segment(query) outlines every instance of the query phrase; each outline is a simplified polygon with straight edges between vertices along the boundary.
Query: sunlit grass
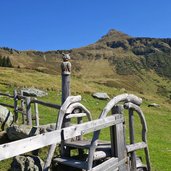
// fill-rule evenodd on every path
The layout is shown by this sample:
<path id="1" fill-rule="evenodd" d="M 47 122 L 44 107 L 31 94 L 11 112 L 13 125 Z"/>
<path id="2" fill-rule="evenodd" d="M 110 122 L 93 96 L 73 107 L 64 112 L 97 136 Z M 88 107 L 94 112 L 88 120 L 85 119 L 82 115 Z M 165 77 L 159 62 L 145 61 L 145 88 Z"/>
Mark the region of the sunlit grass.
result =
<path id="1" fill-rule="evenodd" d="M 72 76 L 71 85 L 71 89 L 72 95 L 82 94 L 82 102 L 86 107 L 91 112 L 93 119 L 97 119 L 107 102 L 102 100 L 95 99 L 90 95 L 94 92 L 104 92 L 108 93 L 111 98 L 116 95 L 121 94 L 126 92 L 135 94 L 143 98 L 142 109 L 145 115 L 147 121 L 148 131 L 148 141 L 152 165 L 153 171 L 168 171 L 171 167 L 170 163 L 171 157 L 171 115 L 171 101 L 169 98 L 169 91 L 171 91 L 171 84 L 169 80 L 163 79 L 151 72 L 146 75 L 144 75 L 142 79 L 138 81 L 136 80 L 134 85 L 129 89 L 133 80 L 129 81 L 129 77 L 125 77 L 125 80 L 121 80 L 121 77 L 117 76 L 113 78 L 119 81 L 116 87 L 113 81 L 111 85 L 107 86 L 106 80 L 111 80 L 111 78 L 105 78 L 102 74 L 102 77 L 90 77 L 86 79 L 85 77 L 81 78 L 76 76 L 78 75 Z M 32 71 L 28 70 L 0 68 L 0 92 L 6 92 L 12 94 L 14 89 L 19 89 L 23 87 L 33 87 L 38 88 L 44 90 L 48 92 L 48 96 L 40 98 L 40 100 L 49 102 L 57 104 L 61 104 L 61 75 L 51 75 L 39 72 Z M 39 105 L 40 121 L 41 124 L 55 123 L 57 119 L 58 110 L 53 109 Z M 139 120 L 136 116 L 135 120 L 135 124 L 137 141 L 140 141 L 140 127 Z M 0 170 L 5 171 L 10 167 L 11 158 L 10 160 L 0 162 Z M 109 140 L 110 138 L 109 129 L 104 129 L 101 133 L 100 137 L 104 140 Z M 167 91 L 165 96 L 157 91 L 158 86 L 163 86 Z M 160 104 L 160 108 L 149 108 L 147 105 L 154 102 Z M 0 101 L 8 103 L 13 105 L 13 101 L 8 100 L 8 98 L 0 97 Z M 41 150 L 41 157 L 45 158 L 47 152 L 47 148 Z M 125 113 L 126 122 L 128 120 L 127 112 Z M 85 137 L 87 138 L 91 138 L 92 134 Z M 141 87 L 141 90 L 137 91 L 138 87 Z"/>

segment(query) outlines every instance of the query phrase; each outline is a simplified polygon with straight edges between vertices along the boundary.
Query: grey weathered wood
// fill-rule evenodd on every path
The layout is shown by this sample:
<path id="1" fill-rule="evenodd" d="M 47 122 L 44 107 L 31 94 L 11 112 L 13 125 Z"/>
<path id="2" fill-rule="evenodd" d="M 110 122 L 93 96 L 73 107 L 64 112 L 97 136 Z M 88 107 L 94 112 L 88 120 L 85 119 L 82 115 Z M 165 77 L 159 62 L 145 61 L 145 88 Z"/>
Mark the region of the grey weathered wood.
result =
<path id="1" fill-rule="evenodd" d="M 111 110 L 117 103 L 122 102 L 132 102 L 139 105 L 140 104 L 142 103 L 142 99 L 137 97 L 137 96 L 130 94 L 123 94 L 119 95 L 110 100 L 103 110 L 99 118 L 105 118 L 107 115 L 110 110 L 111 112 Z M 93 152 L 94 154 L 96 147 L 97 149 L 98 142 L 97 144 L 97 140 L 99 137 L 100 131 L 95 131 L 93 137 L 89 153 L 88 162 L 88 169 L 91 169 L 92 168 L 93 160 Z M 123 123 L 121 123 L 119 127 L 118 125 L 118 128 L 122 134 L 123 136 L 124 132 Z M 122 141 L 120 145 L 119 143 L 119 146 L 123 146 Z M 125 170 L 125 166 L 124 165 L 122 170 Z M 118 142 L 120 142 L 119 139 L 119 133 L 118 136 Z M 124 143 L 124 140 L 123 141 Z"/>
<path id="2" fill-rule="evenodd" d="M 36 120 L 36 126 L 39 126 L 39 117 L 38 104 L 36 103 L 34 103 L 34 108 Z M 37 98 L 33 99 L 36 100 L 37 100 Z"/>
<path id="3" fill-rule="evenodd" d="M 2 96 L 5 96 L 10 98 L 14 98 L 14 96 L 9 94 L 0 92 L 1 97 Z"/>
<path id="4" fill-rule="evenodd" d="M 61 141 L 61 130 L 56 130 L 56 131 L 45 133 L 47 134 L 42 134 L 28 138 L 27 138 L 20 140 L 8 143 L 1 145 L 0 146 L 0 161 L 3 160 L 19 155 L 24 153 L 32 151 L 37 149 L 42 148 L 51 144 L 56 143 L 60 143 Z"/>
<path id="5" fill-rule="evenodd" d="M 114 157 L 118 157 L 119 162 L 120 161 L 122 160 L 126 157 L 126 153 L 125 146 L 126 148 L 125 139 L 125 135 L 123 121 L 122 123 L 115 125 L 114 125 L 110 128 L 111 136 L 111 146 L 112 156 Z M 112 114 L 115 115 L 119 112 L 122 117 L 122 113 L 123 107 L 121 105 L 115 105 L 112 109 Z M 123 163 L 124 164 L 119 166 L 119 171 L 126 171 L 126 165 L 127 164 Z"/>
<path id="6" fill-rule="evenodd" d="M 14 100 L 14 122 L 17 122 L 18 120 L 18 114 L 17 109 L 18 111 L 17 100 L 18 102 L 17 92 L 18 91 L 14 90 L 14 98 L 13 96 Z"/>
<path id="7" fill-rule="evenodd" d="M 69 95 L 70 97 L 70 75 L 66 75 L 62 74 L 62 103 L 64 103 L 64 102 Z"/>
<path id="8" fill-rule="evenodd" d="M 20 97 L 21 101 L 21 109 L 23 110 L 19 111 L 19 110 L 17 111 L 22 113 L 22 124 L 25 124 L 25 121 L 26 111 L 24 111 L 25 109 L 25 99 L 21 98 Z M 21 95 L 19 96 L 23 96 L 23 91 L 20 92 Z M 19 97 L 18 96 L 18 98 L 19 98 Z"/>
<path id="9" fill-rule="evenodd" d="M 126 148 L 128 153 L 131 152 L 141 149 L 143 149 L 147 147 L 147 144 L 144 142 L 138 142 L 140 143 L 129 144 L 131 145 L 126 145 Z"/>
<path id="10" fill-rule="evenodd" d="M 130 144 L 134 144 L 134 133 L 135 135 L 134 128 L 134 120 L 133 109 L 131 108 L 129 108 L 129 132 L 130 140 Z M 136 171 L 136 155 L 135 151 L 132 151 L 131 154 L 131 169 L 132 171 Z"/>
<path id="11" fill-rule="evenodd" d="M 77 108 L 81 110 L 82 112 L 86 113 L 88 120 L 91 121 L 92 119 L 92 117 L 90 111 L 84 106 L 80 103 L 77 102 L 72 104 L 67 108 L 66 113 L 72 113 L 74 109 L 78 109 Z"/>
<path id="12" fill-rule="evenodd" d="M 76 118 L 83 117 L 87 116 L 86 113 L 79 113 L 75 114 L 70 114 L 66 116 L 67 119 Z"/>
<path id="13" fill-rule="evenodd" d="M 27 121 L 27 125 L 31 125 L 32 127 L 32 121 L 31 108 L 31 99 L 32 98 L 28 97 L 26 99 L 26 113 Z"/>
<path id="14" fill-rule="evenodd" d="M 91 140 L 83 140 L 79 141 L 73 141 L 65 143 L 66 145 L 67 146 L 77 148 L 85 149 L 89 149 L 91 144 Z M 98 147 L 97 148 L 98 150 L 107 149 L 111 149 L 111 143 L 109 141 L 105 141 L 100 140 L 96 141 L 98 142 Z"/>
<path id="15" fill-rule="evenodd" d="M 78 124 L 78 125 L 65 128 L 42 134 L 38 135 L 33 137 L 27 138 L 13 142 L 0 145 L 0 160 L 3 160 L 14 156 L 17 155 L 31 151 L 56 143 L 60 144 L 62 140 L 66 140 L 74 137 L 82 135 L 83 131 L 85 133 L 89 133 L 96 129 L 96 130 L 110 126 L 113 124 L 116 124 L 116 120 L 116 118 L 114 116 L 110 116 L 105 118 L 99 119 L 92 121 L 86 122 L 88 123 Z M 84 131 L 87 127 L 89 131 Z M 74 134 L 73 133 L 74 128 L 76 130 Z M 120 121 L 121 123 L 121 119 L 117 119 L 117 120 L 120 120 L 119 123 Z M 104 125 L 103 121 L 104 123 L 105 121 L 106 125 Z"/>
<path id="16" fill-rule="evenodd" d="M 23 95 L 23 91 L 19 92 L 22 94 L 18 94 L 18 99 L 21 100 L 21 99 L 25 100 L 26 98 L 27 97 Z"/>
<path id="17" fill-rule="evenodd" d="M 142 126 L 142 141 L 144 141 L 147 145 L 147 134 L 146 136 L 147 132 L 147 126 L 144 114 L 143 113 L 139 106 L 136 105 L 132 103 L 127 103 L 123 106 L 125 106 L 125 108 L 131 108 L 137 112 L 140 118 Z M 148 146 L 145 148 L 144 149 L 146 159 L 147 167 L 148 171 L 152 170 L 151 169 L 150 158 L 149 153 Z"/>
<path id="18" fill-rule="evenodd" d="M 70 166 L 76 168 L 82 169 L 86 170 L 87 168 L 87 163 L 84 161 L 77 160 L 65 157 L 61 158 L 56 158 L 52 161 L 59 163 Z"/>
<path id="19" fill-rule="evenodd" d="M 115 116 L 110 116 L 108 117 L 95 120 L 84 123 L 78 125 L 70 126 L 69 129 L 66 129 L 63 135 L 64 139 L 69 139 L 77 136 L 82 135 L 99 130 L 103 129 L 104 128 L 109 127 L 113 125 L 122 123 L 124 120 L 123 116 L 121 116 L 118 120 L 117 115 Z"/>
<path id="20" fill-rule="evenodd" d="M 36 99 L 32 99 L 31 102 L 31 103 L 35 103 L 40 104 L 44 106 L 53 108 L 58 109 L 60 109 L 61 106 L 59 105 L 46 102 L 41 101 Z"/>
<path id="21" fill-rule="evenodd" d="M 97 166 L 90 170 L 93 171 L 115 171 L 115 169 L 118 169 L 118 158 L 115 158 L 113 157 L 108 160 Z"/>
<path id="22" fill-rule="evenodd" d="M 73 103 L 80 102 L 81 100 L 81 96 L 69 96 L 62 105 L 59 112 L 57 121 L 56 126 L 55 130 L 56 128 L 57 130 L 62 128 L 62 125 L 64 117 L 66 113 L 67 108 Z M 56 144 L 52 144 L 49 149 L 47 157 L 45 161 L 44 168 L 45 171 L 49 169 L 51 162 L 56 146 Z"/>
<path id="23" fill-rule="evenodd" d="M 121 101 L 127 102 L 131 102 L 135 104 L 140 105 L 142 103 L 142 99 L 137 97 L 137 96 L 130 94 L 122 94 L 117 96 L 116 96 L 108 102 L 108 103 L 103 110 L 100 116 L 101 117 L 105 117 L 108 113 L 108 112 L 112 110 L 113 106 L 114 106 L 119 102 L 123 102 Z"/>
<path id="24" fill-rule="evenodd" d="M 103 159 L 107 157 L 110 157 L 111 155 L 111 150 L 109 149 L 104 150 L 106 149 L 102 150 L 104 151 L 95 151 L 94 156 L 93 154 L 94 161 L 97 160 Z"/>
<path id="25" fill-rule="evenodd" d="M 8 107 L 14 109 L 14 105 L 11 105 L 3 103 L 0 102 L 0 106 L 1 105 L 5 107 Z"/>

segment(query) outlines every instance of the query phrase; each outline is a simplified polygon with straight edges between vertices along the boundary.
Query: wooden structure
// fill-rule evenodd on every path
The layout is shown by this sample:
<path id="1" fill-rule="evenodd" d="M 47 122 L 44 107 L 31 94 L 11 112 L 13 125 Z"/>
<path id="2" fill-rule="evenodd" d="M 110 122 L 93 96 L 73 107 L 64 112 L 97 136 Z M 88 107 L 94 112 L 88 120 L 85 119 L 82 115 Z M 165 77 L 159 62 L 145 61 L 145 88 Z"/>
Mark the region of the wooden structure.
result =
<path id="1" fill-rule="evenodd" d="M 54 158 L 52 162 L 56 162 L 73 167 L 80 168 L 84 170 L 99 171 L 104 171 L 104 167 L 106 171 L 112 170 L 127 171 L 137 170 L 137 160 L 136 151 L 140 149 L 144 149 L 146 161 L 146 166 L 141 165 L 140 167 L 146 168 L 146 170 L 150 171 L 150 165 L 148 148 L 146 136 L 147 129 L 145 119 L 143 113 L 140 108 L 141 99 L 133 95 L 126 94 L 122 94 L 113 98 L 105 107 L 97 120 L 92 121 L 90 113 L 80 102 L 82 97 L 78 96 L 69 96 L 61 107 L 59 111 L 57 125 L 57 130 L 47 133 L 42 134 L 21 140 L 1 145 L 0 146 L 0 161 L 14 156 L 41 148 L 48 145 L 57 144 L 61 144 L 61 158 Z M 130 137 L 130 144 L 125 143 L 124 117 L 123 113 L 123 109 L 128 109 L 130 118 L 130 126 L 129 124 L 130 133 L 134 132 L 133 123 L 133 110 L 137 113 L 140 118 L 142 125 L 142 142 L 134 142 L 134 137 L 132 134 Z M 111 132 L 110 137 L 111 141 L 109 142 L 99 140 L 99 136 L 102 128 L 110 127 Z M 70 119 L 74 118 L 78 118 L 78 124 L 62 128 L 64 118 Z M 82 135 L 93 132 L 93 136 L 91 140 L 84 140 Z M 69 152 L 74 149 L 78 149 L 78 156 L 73 156 L 68 153 L 68 149 L 69 147 Z M 89 121 L 84 123 L 80 122 L 81 118 L 86 116 Z M 81 113 L 75 113 L 74 110 L 80 108 Z M 112 110 L 112 115 L 108 117 L 108 115 Z M 87 152 L 83 152 L 86 148 Z M 124 104 L 120 105 L 121 101 Z"/>
<path id="2" fill-rule="evenodd" d="M 38 104 L 41 105 L 59 110 L 58 117 L 56 124 L 56 130 L 9 143 L 0 145 L 0 160 L 4 160 L 8 158 L 41 148 L 50 145 L 49 151 L 43 169 L 45 171 L 49 170 L 51 163 L 65 165 L 87 171 L 136 171 L 141 168 L 145 171 L 151 171 L 147 139 L 147 127 L 144 115 L 140 107 L 143 100 L 132 94 L 122 94 L 117 96 L 110 100 L 102 111 L 98 119 L 92 121 L 91 113 L 86 107 L 81 104 L 81 96 L 70 96 L 70 75 L 71 67 L 68 56 L 64 55 L 64 61 L 62 64 L 62 105 L 53 104 L 37 100 L 38 99 L 23 96 L 22 91 L 19 95 L 15 90 L 13 96 L 8 94 L 0 93 L 0 95 L 6 96 L 14 100 L 14 105 L 10 105 L 2 103 L 0 105 L 6 106 L 14 109 L 15 120 L 16 124 L 18 120 L 18 113 L 22 114 L 22 124 L 32 125 L 32 119 L 33 121 L 32 113 L 34 113 L 36 122 L 36 126 L 39 126 L 39 121 Z M 142 142 L 135 142 L 134 127 L 134 118 L 135 112 L 139 116 L 142 126 Z M 130 143 L 126 144 L 125 125 L 125 110 L 128 110 L 129 120 L 129 131 Z M 103 128 L 109 128 L 110 141 L 103 141 L 99 139 L 101 132 Z M 145 165 L 143 165 L 137 156 L 135 151 L 143 149 L 144 150 L 145 158 Z M 56 145 L 60 145 L 60 156 L 54 158 L 54 153 Z M 88 140 L 84 138 L 84 134 L 93 133 L 92 138 Z M 31 105 L 34 104 L 34 112 L 31 111 Z M 73 156 L 72 150 L 78 150 Z M 77 119 L 73 126 L 72 120 Z M 84 117 L 86 117 L 87 121 L 83 123 L 85 121 Z"/>

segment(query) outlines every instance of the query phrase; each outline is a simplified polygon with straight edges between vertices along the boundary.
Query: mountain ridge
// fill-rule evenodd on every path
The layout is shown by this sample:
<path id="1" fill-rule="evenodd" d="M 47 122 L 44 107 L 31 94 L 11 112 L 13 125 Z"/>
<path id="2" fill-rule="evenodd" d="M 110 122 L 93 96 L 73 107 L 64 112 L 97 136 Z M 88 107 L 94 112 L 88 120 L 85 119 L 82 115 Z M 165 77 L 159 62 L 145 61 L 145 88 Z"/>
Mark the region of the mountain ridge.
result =
<path id="1" fill-rule="evenodd" d="M 13 66 L 21 68 L 27 68 L 39 70 L 43 72 L 50 72 L 54 73 L 59 72 L 57 65 L 61 60 L 61 54 L 70 52 L 73 59 L 73 64 L 76 65 L 79 60 L 85 59 L 89 60 L 96 59 L 94 60 L 103 59 L 108 59 L 110 65 L 115 65 L 118 74 L 132 74 L 135 69 L 150 69 L 154 70 L 157 74 L 171 78 L 171 74 L 170 70 L 171 66 L 171 39 L 167 38 L 158 38 L 136 37 L 132 37 L 126 34 L 116 30 L 112 29 L 109 32 L 93 44 L 84 47 L 67 50 L 55 50 L 43 52 L 39 51 L 20 51 L 10 48 L 0 48 L 0 57 L 9 57 Z M 121 69 L 126 67 L 127 71 L 123 69 Z M 35 66 L 37 62 L 37 67 Z"/>

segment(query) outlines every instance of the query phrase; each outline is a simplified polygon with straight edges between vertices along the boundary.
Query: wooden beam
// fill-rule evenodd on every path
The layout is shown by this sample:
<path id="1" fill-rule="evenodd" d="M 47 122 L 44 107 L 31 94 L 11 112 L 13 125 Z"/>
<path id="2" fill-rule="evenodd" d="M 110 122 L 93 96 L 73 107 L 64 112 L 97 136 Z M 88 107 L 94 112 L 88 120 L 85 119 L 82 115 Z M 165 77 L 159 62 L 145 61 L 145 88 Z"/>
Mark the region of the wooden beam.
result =
<path id="1" fill-rule="evenodd" d="M 131 152 L 141 149 L 148 147 L 146 146 L 148 145 L 144 142 L 138 142 L 140 143 L 136 143 L 128 145 L 126 147 L 128 153 Z"/>
<path id="2" fill-rule="evenodd" d="M 21 154 L 38 149 L 49 145 L 55 143 L 60 143 L 61 141 L 61 130 L 56 130 L 56 131 L 45 133 L 47 134 L 42 134 L 28 138 L 27 138 L 20 140 L 9 143 L 8 143 L 1 145 L 0 146 L 0 160 L 4 160 Z"/>
<path id="3" fill-rule="evenodd" d="M 0 93 L 1 96 L 5 96 L 10 98 L 14 98 L 14 96 L 9 94 L 3 93 L 0 92 Z"/>
<path id="4" fill-rule="evenodd" d="M 53 108 L 58 109 L 60 109 L 61 106 L 59 105 L 46 102 L 41 101 L 36 99 L 32 99 L 31 102 L 31 103 L 35 103 L 40 104 L 44 106 Z"/>
<path id="5" fill-rule="evenodd" d="M 7 104 L 3 103 L 0 102 L 0 105 L 3 106 L 11 108 L 15 108 L 13 107 L 15 106 Z"/>
<path id="6" fill-rule="evenodd" d="M 66 140 L 70 138 L 74 138 L 76 136 L 80 136 L 80 135 L 92 132 L 95 130 L 98 130 L 118 123 L 123 122 L 123 118 L 117 119 L 113 116 L 111 116 L 103 119 L 99 119 L 85 123 L 74 126 L 69 127 L 42 134 L 28 138 L 27 138 L 9 143 L 8 143 L 1 145 L 0 146 L 0 160 L 4 160 L 21 154 L 38 149 L 52 144 L 57 144 L 61 143 L 62 140 Z"/>
<path id="7" fill-rule="evenodd" d="M 115 169 L 118 170 L 118 158 L 116 158 L 112 157 L 112 158 L 95 167 L 92 169 L 90 170 L 93 171 L 115 171 Z"/>

